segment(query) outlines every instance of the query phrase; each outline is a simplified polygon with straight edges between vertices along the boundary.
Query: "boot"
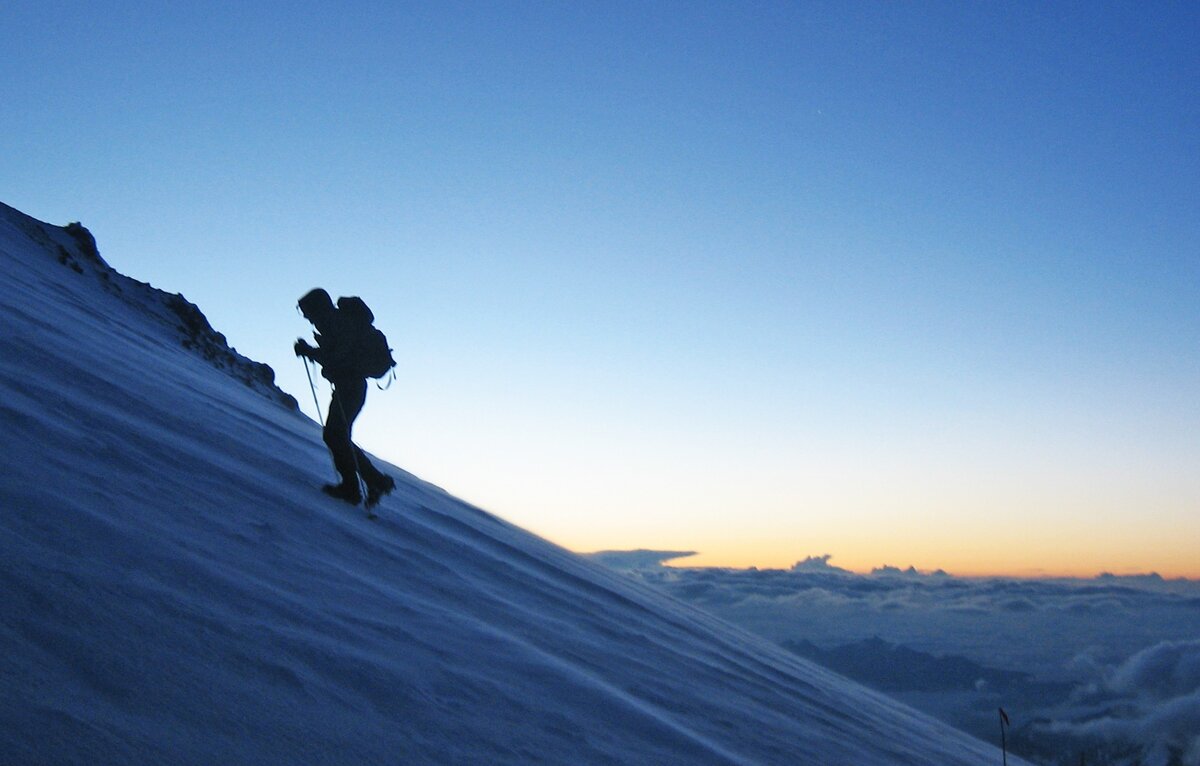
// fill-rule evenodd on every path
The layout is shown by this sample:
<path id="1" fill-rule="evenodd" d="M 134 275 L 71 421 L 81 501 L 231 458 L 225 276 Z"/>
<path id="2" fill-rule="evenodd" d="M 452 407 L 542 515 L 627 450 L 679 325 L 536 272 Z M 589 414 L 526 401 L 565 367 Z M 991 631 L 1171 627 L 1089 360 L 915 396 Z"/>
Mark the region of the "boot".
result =
<path id="1" fill-rule="evenodd" d="M 349 483 L 343 481 L 341 484 L 327 484 L 322 487 L 322 491 L 334 498 L 340 499 L 353 505 L 357 505 L 362 499 L 361 492 L 357 482 Z"/>
<path id="2" fill-rule="evenodd" d="M 378 504 L 382 497 L 395 489 L 395 482 L 393 478 L 383 474 L 381 479 L 372 485 L 368 487 L 368 492 L 365 504 L 367 508 L 371 508 Z"/>

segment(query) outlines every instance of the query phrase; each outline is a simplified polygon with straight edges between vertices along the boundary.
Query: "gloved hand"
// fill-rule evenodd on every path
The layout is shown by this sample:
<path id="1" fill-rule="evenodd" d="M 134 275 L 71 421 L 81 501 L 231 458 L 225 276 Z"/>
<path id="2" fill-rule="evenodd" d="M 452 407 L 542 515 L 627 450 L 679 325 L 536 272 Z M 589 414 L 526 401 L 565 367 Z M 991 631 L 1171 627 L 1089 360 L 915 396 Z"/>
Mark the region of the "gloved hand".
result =
<path id="1" fill-rule="evenodd" d="M 294 345 L 294 351 L 296 355 L 312 359 L 312 353 L 316 350 L 303 339 L 298 339 Z"/>

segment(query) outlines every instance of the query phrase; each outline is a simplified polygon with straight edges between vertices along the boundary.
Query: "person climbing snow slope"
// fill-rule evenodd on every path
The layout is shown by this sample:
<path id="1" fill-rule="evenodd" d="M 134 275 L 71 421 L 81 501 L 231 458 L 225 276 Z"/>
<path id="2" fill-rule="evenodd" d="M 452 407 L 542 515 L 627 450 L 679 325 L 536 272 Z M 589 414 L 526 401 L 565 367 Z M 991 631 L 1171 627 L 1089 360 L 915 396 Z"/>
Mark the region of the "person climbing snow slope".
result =
<path id="1" fill-rule="evenodd" d="M 331 453 L 335 467 L 341 479 L 340 483 L 324 485 L 323 492 L 355 505 L 364 500 L 363 493 L 365 484 L 366 506 L 371 508 L 396 487 L 394 479 L 375 468 L 365 453 L 353 443 L 351 437 L 353 424 L 365 404 L 368 377 L 382 377 L 395 365 L 382 334 L 372 326 L 374 316 L 360 298 L 339 298 L 336 307 L 327 291 L 316 287 L 299 300 L 299 310 L 314 326 L 316 347 L 299 338 L 294 345 L 295 355 L 312 360 L 321 366 L 322 376 L 329 380 L 333 389 L 322 436 Z"/>

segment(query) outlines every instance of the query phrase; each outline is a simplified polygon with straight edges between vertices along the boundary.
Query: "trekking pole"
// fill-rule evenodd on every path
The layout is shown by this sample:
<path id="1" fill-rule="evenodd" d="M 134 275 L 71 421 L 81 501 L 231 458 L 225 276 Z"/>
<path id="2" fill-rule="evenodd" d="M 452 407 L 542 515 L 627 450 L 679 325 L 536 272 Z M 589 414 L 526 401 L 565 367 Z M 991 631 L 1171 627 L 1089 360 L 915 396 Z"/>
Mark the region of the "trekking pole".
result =
<path id="1" fill-rule="evenodd" d="M 999 711 L 1002 751 L 1002 762 L 1003 766 L 1007 766 L 1007 754 L 1006 731 L 1006 727 L 1010 725 L 1010 720 L 1002 706 Z"/>
<path id="2" fill-rule="evenodd" d="M 312 376 L 309 361 L 307 358 L 303 358 L 306 374 L 314 400 L 314 404 L 318 418 L 318 422 L 323 424 L 324 419 L 321 413 L 318 398 L 316 393 L 315 386 Z"/>

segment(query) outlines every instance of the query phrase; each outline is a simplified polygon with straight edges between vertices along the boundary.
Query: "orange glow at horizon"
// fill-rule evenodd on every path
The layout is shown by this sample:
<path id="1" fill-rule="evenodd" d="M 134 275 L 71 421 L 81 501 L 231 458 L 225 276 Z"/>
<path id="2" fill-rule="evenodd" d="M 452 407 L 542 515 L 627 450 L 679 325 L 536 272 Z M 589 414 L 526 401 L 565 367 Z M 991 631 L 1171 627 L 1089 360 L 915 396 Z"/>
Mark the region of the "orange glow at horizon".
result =
<path id="1" fill-rule="evenodd" d="M 482 450 L 470 480 L 453 486 L 456 493 L 521 527 L 573 551 L 625 550 L 694 551 L 695 555 L 669 562 L 668 566 L 786 569 L 807 558 L 831 554 L 829 565 L 861 574 L 886 566 L 967 577 L 1092 578 L 1103 573 L 1200 579 L 1200 515 L 1197 511 L 1200 481 L 1179 471 L 1151 482 L 1110 466 L 1068 469 L 1048 449 L 1016 451 L 1025 462 L 1009 468 L 998 454 L 973 455 L 971 463 L 945 464 L 914 449 L 886 455 L 796 455 L 773 443 L 760 447 L 750 464 L 738 464 L 736 456 L 707 451 L 703 440 L 688 441 L 690 452 L 672 451 L 640 434 L 624 438 L 602 433 L 560 448 L 533 470 L 497 445 L 471 443 Z M 435 468 L 417 472 L 442 486 Z"/>
<path id="2" fill-rule="evenodd" d="M 940 570 L 958 577 L 1003 577 L 1019 579 L 1054 578 L 1072 578 L 1089 579 L 1105 573 L 1121 576 L 1158 574 L 1165 579 L 1200 579 L 1200 566 L 1146 565 L 1134 563 L 1121 566 L 1111 566 L 1103 564 L 1049 565 L 1043 562 L 1021 562 L 1014 565 L 988 561 L 974 562 L 947 560 L 935 563 L 893 557 L 877 560 L 851 555 L 841 556 L 834 553 L 828 561 L 830 567 L 844 569 L 859 575 L 870 574 L 876 567 L 891 566 L 906 570 L 910 566 L 925 574 Z M 694 555 L 665 562 L 666 567 L 707 567 L 741 569 L 787 569 L 811 555 L 818 558 L 825 553 L 786 557 L 734 557 L 698 552 Z"/>
<path id="3" fill-rule="evenodd" d="M 1200 579 L 1200 556 L 1194 547 L 1179 539 L 1170 540 L 1144 532 L 1140 539 L 1131 536 L 1070 534 L 1048 527 L 1040 540 L 1022 540 L 1019 534 L 997 534 L 989 538 L 946 529 L 941 536 L 911 527 L 876 540 L 830 527 L 810 536 L 791 535 L 757 536 L 673 534 L 660 529 L 644 530 L 652 534 L 611 537 L 604 545 L 547 534 L 548 538 L 576 551 L 649 549 L 667 551 L 695 551 L 692 555 L 665 562 L 666 566 L 787 569 L 811 556 L 815 558 L 830 554 L 828 565 L 864 575 L 879 567 L 888 566 L 906 569 L 911 566 L 924 574 L 939 570 L 960 577 L 1058 578 L 1093 578 L 1104 573 L 1122 576 L 1157 574 L 1166 579 Z M 1062 545 L 1061 540 L 1072 540 L 1072 545 Z"/>

